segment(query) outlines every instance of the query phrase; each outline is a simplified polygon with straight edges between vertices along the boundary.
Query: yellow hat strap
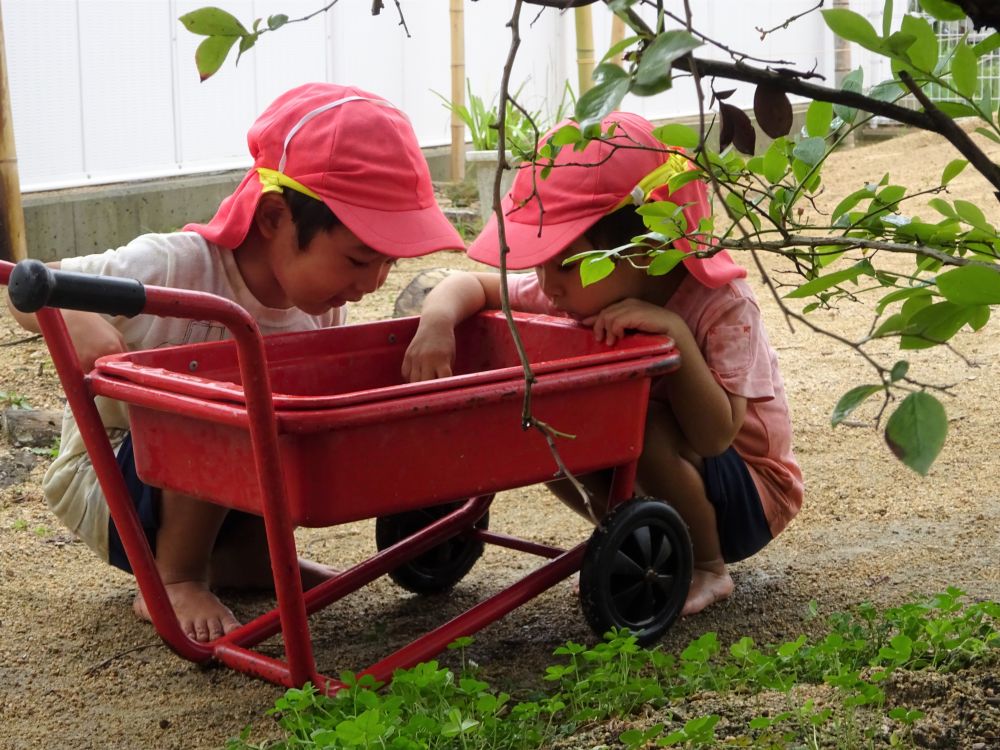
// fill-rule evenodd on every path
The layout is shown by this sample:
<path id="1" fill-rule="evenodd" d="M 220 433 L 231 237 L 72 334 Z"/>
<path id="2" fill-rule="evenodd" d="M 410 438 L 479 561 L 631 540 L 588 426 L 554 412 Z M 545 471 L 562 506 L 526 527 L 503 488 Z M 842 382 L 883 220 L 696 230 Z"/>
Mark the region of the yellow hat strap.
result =
<path id="1" fill-rule="evenodd" d="M 257 170 L 262 186 L 262 193 L 268 193 L 272 192 L 281 193 L 285 187 L 289 188 L 317 200 L 322 200 L 319 195 L 307 187 L 290 177 L 278 171 L 258 166 Z"/>
<path id="2" fill-rule="evenodd" d="M 626 196 L 613 208 L 612 212 L 631 204 L 640 205 L 646 202 L 650 193 L 668 182 L 670 178 L 692 168 L 688 160 L 682 153 L 672 153 L 665 162 L 647 175 L 634 187 L 630 194 Z"/>

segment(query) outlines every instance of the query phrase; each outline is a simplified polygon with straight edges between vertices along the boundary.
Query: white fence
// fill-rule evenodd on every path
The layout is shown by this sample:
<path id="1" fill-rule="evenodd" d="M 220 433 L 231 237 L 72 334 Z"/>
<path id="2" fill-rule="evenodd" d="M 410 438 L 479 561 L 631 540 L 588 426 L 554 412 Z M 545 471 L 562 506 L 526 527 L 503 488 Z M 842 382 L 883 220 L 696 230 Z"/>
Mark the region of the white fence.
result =
<path id="1" fill-rule="evenodd" d="M 249 26 L 253 19 L 281 12 L 295 19 L 325 6 L 330 0 L 1 0 L 21 186 L 25 192 L 244 167 L 248 164 L 244 134 L 255 116 L 281 91 L 310 80 L 336 81 L 365 87 L 394 101 L 410 115 L 422 146 L 441 145 L 449 141 L 449 114 L 433 91 L 448 95 L 450 84 L 448 0 L 400 0 L 411 37 L 403 32 L 393 2 L 386 2 L 380 17 L 371 16 L 371 0 L 342 0 L 324 15 L 265 36 L 234 66 L 231 58 L 214 78 L 199 84 L 193 56 L 201 37 L 190 35 L 176 19 L 185 13 L 206 5 L 220 5 Z M 748 3 L 730 1 L 694 4 L 698 29 L 735 49 L 794 68 L 814 69 L 833 84 L 833 42 L 817 13 L 761 39 L 757 28 L 775 27 L 810 4 L 803 0 L 774 0 Z M 520 23 L 523 42 L 511 80 L 524 86 L 526 106 L 548 112 L 558 104 L 567 80 L 576 88 L 574 14 L 526 5 Z M 473 91 L 489 101 L 495 97 L 511 34 L 505 26 L 513 7 L 511 0 L 465 2 L 466 69 Z M 672 91 L 651 99 L 628 99 L 623 106 L 656 119 L 697 113 L 697 101 L 690 81 L 680 80 Z M 610 42 L 611 15 L 601 3 L 593 7 L 595 45 L 599 59 Z M 744 85 L 730 101 L 746 108 L 752 103 L 753 88 Z M 697 53 L 725 59 L 725 52 L 704 47 Z"/>

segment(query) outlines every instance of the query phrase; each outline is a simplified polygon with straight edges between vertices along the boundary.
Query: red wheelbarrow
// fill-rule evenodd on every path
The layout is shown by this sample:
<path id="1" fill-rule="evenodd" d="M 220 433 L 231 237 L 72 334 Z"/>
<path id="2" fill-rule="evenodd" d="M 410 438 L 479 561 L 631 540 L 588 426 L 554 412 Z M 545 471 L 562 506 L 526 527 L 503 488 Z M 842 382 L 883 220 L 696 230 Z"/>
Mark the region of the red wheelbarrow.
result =
<path id="1" fill-rule="evenodd" d="M 680 355 L 666 337 L 633 334 L 611 348 L 596 342 L 590 330 L 549 316 L 513 315 L 536 378 L 532 392 L 532 415 L 574 438 L 557 440 L 566 469 L 576 475 L 613 468 L 611 511 L 590 538 L 567 551 L 488 530 L 488 513 L 494 493 L 560 477 L 544 435 L 521 425 L 525 378 L 504 316 L 482 312 L 458 327 L 455 376 L 434 381 L 405 384 L 400 375 L 402 358 L 419 320 L 407 318 L 263 338 L 250 314 L 231 301 L 204 293 L 141 285 L 138 281 L 57 271 L 31 260 L 0 265 L 0 277 L 17 309 L 36 314 L 157 633 L 182 657 L 198 662 L 213 660 L 290 688 L 310 681 L 330 694 L 344 684 L 317 671 L 307 617 L 385 574 L 417 594 L 448 590 L 469 571 L 488 543 L 535 555 L 547 560 L 525 577 L 361 671 L 385 682 L 395 670 L 432 658 L 458 637 L 473 634 L 579 570 L 584 616 L 598 635 L 613 627 L 629 628 L 646 644 L 659 638 L 680 614 L 690 582 L 693 560 L 686 526 L 668 503 L 632 497 L 651 379 L 676 369 Z M 263 516 L 278 606 L 214 641 L 200 644 L 183 635 L 170 604 L 92 398 L 100 394 L 128 404 L 138 474 L 145 482 Z M 227 326 L 233 340 L 134 352 L 101 358 L 90 373 L 83 372 L 56 307 L 118 315 L 151 314 L 217 322 Z M 375 517 L 377 553 L 308 591 L 302 591 L 293 528 L 330 526 Z M 286 658 L 267 656 L 254 648 L 280 631 Z"/>

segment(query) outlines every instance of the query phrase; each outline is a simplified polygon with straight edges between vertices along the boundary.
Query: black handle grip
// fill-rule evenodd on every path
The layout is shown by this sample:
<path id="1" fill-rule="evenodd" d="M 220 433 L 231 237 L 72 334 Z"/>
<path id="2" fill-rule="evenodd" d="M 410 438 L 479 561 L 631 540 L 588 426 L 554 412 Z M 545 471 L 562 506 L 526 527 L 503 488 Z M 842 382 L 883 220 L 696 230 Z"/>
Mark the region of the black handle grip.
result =
<path id="1" fill-rule="evenodd" d="M 131 317 L 142 312 L 146 304 L 146 294 L 142 283 L 134 279 L 86 274 L 51 269 L 39 260 L 27 259 L 16 264 L 10 276 L 8 293 L 13 306 L 22 312 L 33 313 L 46 306 Z"/>

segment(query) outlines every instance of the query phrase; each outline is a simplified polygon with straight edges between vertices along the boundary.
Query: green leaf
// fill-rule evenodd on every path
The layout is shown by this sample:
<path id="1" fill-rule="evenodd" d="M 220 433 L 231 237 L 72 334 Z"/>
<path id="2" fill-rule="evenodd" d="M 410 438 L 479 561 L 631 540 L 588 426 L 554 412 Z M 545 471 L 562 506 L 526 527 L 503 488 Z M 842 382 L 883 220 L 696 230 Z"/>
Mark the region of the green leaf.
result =
<path id="1" fill-rule="evenodd" d="M 872 275 L 873 271 L 871 264 L 868 260 L 863 260 L 848 268 L 827 274 L 808 281 L 786 295 L 787 298 L 801 298 L 810 296 L 834 286 L 850 281 L 854 281 L 861 275 Z"/>
<path id="2" fill-rule="evenodd" d="M 631 91 L 637 95 L 646 96 L 662 92 L 671 86 L 672 63 L 703 44 L 688 31 L 675 29 L 659 34 L 647 48 L 643 51 Z"/>
<path id="3" fill-rule="evenodd" d="M 683 259 L 686 255 L 686 252 L 672 248 L 665 251 L 655 254 L 647 269 L 647 273 L 652 276 L 664 275 L 674 269 Z"/>
<path id="4" fill-rule="evenodd" d="M 627 77 L 612 79 L 596 85 L 583 94 L 577 101 L 575 113 L 575 117 L 582 131 L 589 135 L 592 128 L 598 127 L 605 116 L 617 108 L 628 91 L 629 81 Z"/>
<path id="5" fill-rule="evenodd" d="M 637 36 L 631 36 L 624 39 L 610 47 L 601 60 L 602 63 L 618 56 L 619 54 L 632 45 L 641 40 L 641 37 Z"/>
<path id="6" fill-rule="evenodd" d="M 993 269 L 977 265 L 966 265 L 938 275 L 936 280 L 939 291 L 945 299 L 959 305 L 989 305 L 1000 304 L 1000 268 Z"/>
<path id="7" fill-rule="evenodd" d="M 933 293 L 926 287 L 908 287 L 891 292 L 880 299 L 876 306 L 877 312 L 880 316 L 887 306 L 898 301 L 907 299 L 914 296 L 929 296 Z"/>
<path id="8" fill-rule="evenodd" d="M 668 179 L 667 184 L 669 192 L 674 193 L 685 185 L 696 180 L 703 178 L 704 174 L 700 169 L 691 169 L 674 175 Z"/>
<path id="9" fill-rule="evenodd" d="M 862 93 L 863 87 L 863 68 L 859 67 L 845 76 L 842 82 L 841 89 L 846 92 Z M 853 123 L 856 118 L 858 109 L 838 104 L 834 104 L 833 109 L 834 113 L 844 121 L 849 124 Z"/>
<path id="10" fill-rule="evenodd" d="M 925 18 L 909 15 L 905 15 L 902 20 L 901 27 L 902 32 L 914 35 L 915 40 L 908 50 L 906 56 L 915 67 L 925 72 L 933 71 L 937 62 L 939 54 L 939 44 L 937 36 L 931 24 Z"/>
<path id="11" fill-rule="evenodd" d="M 958 219 L 959 217 L 955 211 L 944 199 L 934 198 L 929 200 L 927 204 L 949 219 Z"/>
<path id="12" fill-rule="evenodd" d="M 982 210 L 976 205 L 968 201 L 957 199 L 954 202 L 955 209 L 959 217 L 968 224 L 986 232 L 990 232 L 994 229 L 987 220 Z"/>
<path id="13" fill-rule="evenodd" d="M 885 434 L 886 441 L 893 453 L 907 466 L 925 476 L 944 445 L 948 427 L 945 409 L 936 398 L 925 392 L 916 392 L 908 395 L 890 417 L 886 425 Z"/>
<path id="14" fill-rule="evenodd" d="M 890 373 L 890 378 L 891 382 L 896 382 L 905 377 L 909 369 L 909 362 L 905 360 L 898 360 L 893 366 Z"/>
<path id="15" fill-rule="evenodd" d="M 209 36 L 200 43 L 195 54 L 196 65 L 202 82 L 216 73 L 223 63 L 232 47 L 240 37 L 236 36 Z"/>
<path id="16" fill-rule="evenodd" d="M 828 27 L 838 36 L 848 41 L 856 42 L 863 47 L 876 52 L 881 52 L 881 39 L 869 21 L 863 16 L 855 12 L 845 9 L 835 9 L 824 9 L 821 12 Z"/>
<path id="17" fill-rule="evenodd" d="M 288 23 L 289 17 L 284 14 L 275 14 L 268 17 L 268 29 L 272 31 L 276 30 Z"/>
<path id="18" fill-rule="evenodd" d="M 987 54 L 1000 48 L 1000 32 L 996 31 L 974 45 L 973 50 L 977 57 L 982 57 Z"/>
<path id="19" fill-rule="evenodd" d="M 884 37 L 890 34 L 893 17 L 893 0 L 886 0 L 883 3 L 882 26 L 882 36 Z"/>
<path id="20" fill-rule="evenodd" d="M 897 333 L 902 330 L 906 323 L 906 317 L 900 313 L 895 313 L 882 322 L 878 327 L 871 335 L 872 338 L 879 338 L 893 333 Z"/>
<path id="21" fill-rule="evenodd" d="M 772 142 L 763 157 L 763 169 L 765 178 L 772 184 L 778 183 L 788 171 L 789 163 L 786 151 L 787 143 L 784 138 L 779 138 Z"/>
<path id="22" fill-rule="evenodd" d="M 805 121 L 806 132 L 811 136 L 824 137 L 828 134 L 833 117 L 833 107 L 831 103 L 816 100 L 810 103 L 807 110 Z"/>
<path id="23" fill-rule="evenodd" d="M 960 102 L 946 101 L 934 101 L 935 105 L 941 112 L 954 119 L 965 117 L 977 117 L 978 113 L 972 106 Z"/>
<path id="24" fill-rule="evenodd" d="M 823 245 L 815 247 L 815 255 L 816 261 L 822 269 L 842 257 L 845 251 L 844 246 L 834 245 Z"/>
<path id="25" fill-rule="evenodd" d="M 941 301 L 925 307 L 914 313 L 901 333 L 900 349 L 921 349 L 933 347 L 949 340 L 968 322 L 972 314 L 968 307 L 947 301 Z"/>
<path id="26" fill-rule="evenodd" d="M 600 84 L 619 79 L 624 79 L 629 76 L 619 65 L 611 63 L 603 63 L 596 66 L 593 72 L 592 77 L 596 84 Z"/>
<path id="27" fill-rule="evenodd" d="M 956 88 L 962 96 L 970 99 L 975 95 L 978 81 L 978 59 L 970 46 L 962 41 L 955 49 L 951 67 L 951 73 Z"/>
<path id="28" fill-rule="evenodd" d="M 964 19 L 966 15 L 963 9 L 957 5 L 946 0 L 919 0 L 919 3 L 924 12 L 939 20 L 946 21 L 960 20 Z"/>
<path id="29" fill-rule="evenodd" d="M 883 385 L 863 385 L 853 388 L 841 396 L 836 405 L 831 416 L 831 426 L 836 426 L 842 422 L 862 403 L 871 396 L 884 390 Z"/>
<path id="30" fill-rule="evenodd" d="M 667 146 L 675 146 L 683 148 L 696 148 L 700 141 L 700 137 L 698 132 L 694 128 L 681 124 L 669 124 L 653 130 L 652 136 Z"/>
<path id="31" fill-rule="evenodd" d="M 991 315 L 991 308 L 987 305 L 982 305 L 973 307 L 970 315 L 969 324 L 973 331 L 980 331 L 988 322 Z"/>
<path id="32" fill-rule="evenodd" d="M 945 168 L 942 173 L 941 182 L 942 186 L 946 185 L 959 174 L 961 173 L 968 164 L 968 160 L 956 159 L 950 162 Z"/>
<path id="33" fill-rule="evenodd" d="M 205 36 L 241 36 L 249 32 L 237 18 L 222 9 L 214 7 L 204 7 L 178 17 L 182 24 L 192 33 Z"/>
<path id="34" fill-rule="evenodd" d="M 826 152 L 825 140 L 821 137 L 811 137 L 803 140 L 795 145 L 793 152 L 794 157 L 811 166 L 818 164 L 823 158 Z"/>
<path id="35" fill-rule="evenodd" d="M 894 80 L 887 80 L 878 83 L 869 90 L 868 96 L 879 101 L 893 102 L 900 98 L 904 93 L 900 84 Z"/>
<path id="36" fill-rule="evenodd" d="M 582 133 L 577 125 L 573 124 L 568 124 L 558 129 L 552 136 L 551 140 L 554 145 L 563 146 L 578 143 L 583 139 Z"/>
<path id="37" fill-rule="evenodd" d="M 580 265 L 580 270 L 582 285 L 585 287 L 597 282 L 609 276 L 615 270 L 615 263 L 608 257 L 595 256 L 582 261 Z"/>
<path id="38" fill-rule="evenodd" d="M 875 193 L 871 188 L 866 186 L 854 192 L 842 199 L 835 208 L 831 216 L 831 219 L 834 223 L 840 216 L 854 208 L 862 199 L 875 197 Z"/>
<path id="39" fill-rule="evenodd" d="M 979 127 L 974 131 L 990 139 L 999 144 L 1000 144 L 1000 136 L 988 129 L 983 127 Z"/>

